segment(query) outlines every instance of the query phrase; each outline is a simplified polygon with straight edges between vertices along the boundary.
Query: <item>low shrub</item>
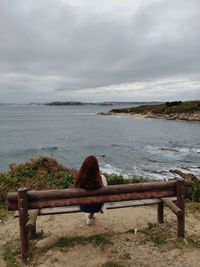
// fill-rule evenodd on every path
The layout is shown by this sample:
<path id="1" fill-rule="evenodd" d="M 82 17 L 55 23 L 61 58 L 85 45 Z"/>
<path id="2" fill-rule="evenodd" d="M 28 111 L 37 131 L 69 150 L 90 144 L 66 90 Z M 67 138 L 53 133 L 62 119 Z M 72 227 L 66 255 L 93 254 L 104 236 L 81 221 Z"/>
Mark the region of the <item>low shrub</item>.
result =
<path id="1" fill-rule="evenodd" d="M 114 174 L 106 174 L 104 173 L 105 176 L 107 180 L 108 185 L 112 185 L 129 184 L 143 182 L 149 182 L 154 180 L 151 179 L 150 181 L 150 179 L 139 176 L 131 176 L 127 178 L 123 177 L 122 175 L 118 175 L 113 173 Z"/>
<path id="2" fill-rule="evenodd" d="M 13 191 L 17 191 L 18 188 L 22 187 L 26 187 L 30 190 L 33 189 L 37 190 L 59 188 L 66 188 L 70 187 L 74 180 L 76 174 L 75 170 L 66 168 L 58 163 L 55 159 L 47 157 L 39 157 L 41 158 L 34 159 L 23 164 L 15 165 L 17 164 L 12 164 L 8 172 L 6 173 L 0 173 L 0 205 L 4 206 L 6 198 L 7 193 Z"/>
<path id="3" fill-rule="evenodd" d="M 192 187 L 192 196 L 191 194 L 192 201 L 199 202 L 200 202 L 200 180 L 197 180 L 193 182 Z"/>

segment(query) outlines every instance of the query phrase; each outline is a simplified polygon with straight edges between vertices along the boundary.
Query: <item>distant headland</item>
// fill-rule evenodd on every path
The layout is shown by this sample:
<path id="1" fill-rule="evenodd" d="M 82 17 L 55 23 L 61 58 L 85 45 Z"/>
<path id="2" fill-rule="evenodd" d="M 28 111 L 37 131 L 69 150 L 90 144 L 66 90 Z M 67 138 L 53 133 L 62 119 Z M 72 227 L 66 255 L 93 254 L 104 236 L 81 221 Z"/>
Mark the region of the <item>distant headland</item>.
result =
<path id="1" fill-rule="evenodd" d="M 45 105 L 52 106 L 66 106 L 79 105 L 77 106 L 84 105 L 97 105 L 106 106 L 123 105 L 143 105 L 149 103 L 147 104 L 151 104 L 162 103 L 160 102 L 133 102 L 113 101 L 95 102 L 88 102 L 70 101 L 53 101 L 55 102 L 45 103 Z"/>
<path id="2" fill-rule="evenodd" d="M 150 104 L 146 105 L 142 105 L 135 107 L 115 109 L 113 109 L 106 113 L 99 113 L 102 115 L 114 115 L 131 116 L 136 117 L 134 116 L 139 116 L 145 118 L 163 119 L 172 120 L 179 120 L 196 121 L 200 121 L 200 100 L 195 100 L 193 101 L 183 101 L 185 102 L 179 101 L 167 102 L 160 104 L 156 104 L 152 105 Z"/>
<path id="3" fill-rule="evenodd" d="M 0 103 L 0 106 L 14 106 L 28 105 L 37 106 L 43 105 L 52 106 L 86 106 L 90 105 L 105 106 L 117 106 L 122 105 L 127 106 L 132 105 L 136 105 L 155 104 L 159 104 L 163 102 L 155 101 L 144 101 L 140 102 L 136 101 L 112 101 L 94 102 L 90 102 L 72 101 L 53 101 L 51 102 L 39 102 L 21 103 Z"/>

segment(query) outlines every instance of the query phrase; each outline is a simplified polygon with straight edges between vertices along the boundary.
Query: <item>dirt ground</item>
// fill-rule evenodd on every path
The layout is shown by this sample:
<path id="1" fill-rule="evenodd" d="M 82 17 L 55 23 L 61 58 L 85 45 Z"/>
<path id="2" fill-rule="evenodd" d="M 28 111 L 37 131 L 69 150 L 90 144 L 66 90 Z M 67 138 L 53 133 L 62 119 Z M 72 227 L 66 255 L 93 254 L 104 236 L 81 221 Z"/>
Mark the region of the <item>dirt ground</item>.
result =
<path id="1" fill-rule="evenodd" d="M 19 234 L 18 219 L 13 217 L 12 213 L 0 222 L 0 267 L 13 266 L 66 267 L 109 267 L 132 266 L 153 266 L 157 267 L 168 266 L 195 267 L 200 266 L 200 203 L 188 203 L 186 206 L 186 238 L 183 240 L 176 238 L 176 229 L 177 225 L 175 215 L 165 207 L 165 220 L 164 224 L 156 225 L 157 215 L 156 205 L 112 210 L 107 210 L 102 214 L 98 214 L 92 226 L 86 225 L 86 221 L 85 214 L 82 213 L 46 216 L 39 216 L 37 220 L 37 228 L 38 238 L 31 243 L 31 255 L 28 263 L 24 264 L 20 261 L 19 248 Z M 108 242 L 104 242 L 100 244 L 92 242 L 88 238 L 87 242 L 79 242 L 60 247 L 56 245 L 60 238 L 90 237 L 102 234 Z M 5 257 L 5 253 L 6 249 L 16 252 L 14 258 Z"/>

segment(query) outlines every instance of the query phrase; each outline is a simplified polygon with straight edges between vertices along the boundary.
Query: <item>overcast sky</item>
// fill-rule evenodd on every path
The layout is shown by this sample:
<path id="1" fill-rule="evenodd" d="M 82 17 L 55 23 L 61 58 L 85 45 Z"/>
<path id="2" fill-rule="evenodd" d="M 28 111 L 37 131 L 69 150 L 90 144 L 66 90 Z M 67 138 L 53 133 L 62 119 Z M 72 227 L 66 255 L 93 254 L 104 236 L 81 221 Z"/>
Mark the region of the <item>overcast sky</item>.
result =
<path id="1" fill-rule="evenodd" d="M 136 101 L 200 99 L 200 0 L 164 0 L 100 0 L 42 0 L 38 1 L 32 0 L 0 0 L 0 102 L 12 102 L 19 103 L 78 100 L 83 101 Z"/>

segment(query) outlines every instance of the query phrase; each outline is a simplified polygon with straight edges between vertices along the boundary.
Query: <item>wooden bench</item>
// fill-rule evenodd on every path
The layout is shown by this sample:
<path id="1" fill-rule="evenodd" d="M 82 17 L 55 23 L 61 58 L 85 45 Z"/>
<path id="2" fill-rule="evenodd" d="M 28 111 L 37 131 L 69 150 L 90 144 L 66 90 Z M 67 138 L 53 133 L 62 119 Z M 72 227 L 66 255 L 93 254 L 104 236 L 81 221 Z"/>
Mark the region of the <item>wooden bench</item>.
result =
<path id="1" fill-rule="evenodd" d="M 36 220 L 38 215 L 69 213 L 80 212 L 79 205 L 86 204 L 105 203 L 105 207 L 109 209 L 130 207 L 144 205 L 157 204 L 157 216 L 159 224 L 164 222 L 164 203 L 177 217 L 177 237 L 184 237 L 185 233 L 185 198 L 191 191 L 191 182 L 181 179 L 172 181 L 143 183 L 122 185 L 117 185 L 104 187 L 98 190 L 91 191 L 87 191 L 80 189 L 62 189 L 37 191 L 33 190 L 29 191 L 25 188 L 20 188 L 16 193 L 8 193 L 7 200 L 8 209 L 12 211 L 18 211 L 20 231 L 21 256 L 23 261 L 26 261 L 29 255 L 29 239 L 34 237 L 36 230 Z"/>

